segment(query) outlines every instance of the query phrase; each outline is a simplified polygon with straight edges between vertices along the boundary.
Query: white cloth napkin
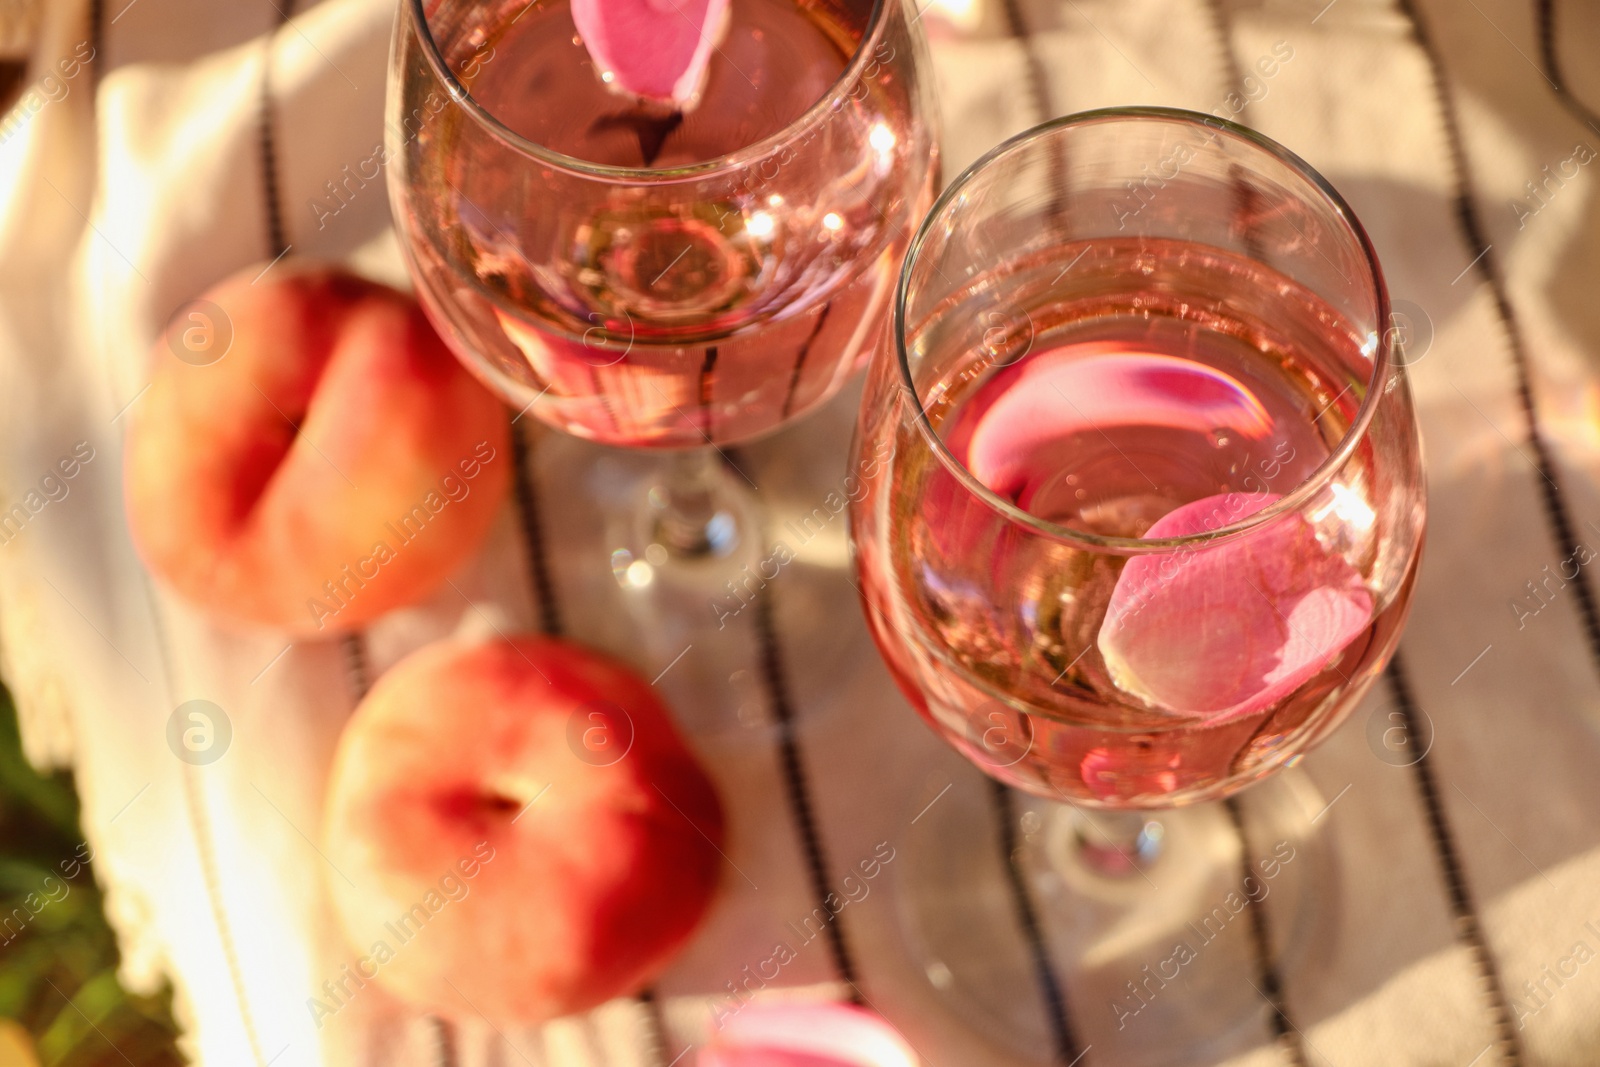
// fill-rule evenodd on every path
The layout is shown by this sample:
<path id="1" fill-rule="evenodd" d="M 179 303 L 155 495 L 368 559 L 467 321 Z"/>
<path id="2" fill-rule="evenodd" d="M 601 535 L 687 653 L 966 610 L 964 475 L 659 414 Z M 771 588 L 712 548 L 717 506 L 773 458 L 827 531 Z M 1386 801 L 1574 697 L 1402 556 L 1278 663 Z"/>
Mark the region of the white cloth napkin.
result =
<path id="1" fill-rule="evenodd" d="M 1430 537 L 1402 656 L 1404 694 L 1387 678 L 1304 768 L 1319 803 L 1314 936 L 1296 937 L 1281 895 L 1261 905 L 1272 943 L 1295 947 L 1261 966 L 1242 923 L 1159 997 L 1192 1013 L 1194 1032 L 1142 1030 L 1121 987 L 1169 953 L 1131 933 L 1094 960 L 1058 970 L 1066 1043 L 1009 895 L 997 823 L 942 844 L 982 886 L 972 946 L 1015 956 L 993 982 L 1016 1018 L 998 1037 L 943 1007 L 908 948 L 901 898 L 912 868 L 900 862 L 834 921 L 841 940 L 806 943 L 762 996 L 842 996 L 839 946 L 859 990 L 937 1067 L 1033 1062 L 1017 1049 L 1058 1047 L 1090 1064 L 1153 1063 L 1180 1052 L 1226 1064 L 1594 1065 L 1600 1056 L 1600 701 L 1600 646 L 1588 568 L 1570 578 L 1576 541 L 1600 550 L 1600 216 L 1594 156 L 1600 149 L 1600 8 L 1556 1 L 1555 69 L 1541 47 L 1536 0 L 1407 0 L 1009 0 L 927 16 L 944 111 L 946 176 L 1045 115 L 1115 104 L 1161 103 L 1240 118 L 1299 152 L 1346 194 L 1374 237 L 1397 305 L 1408 314 L 1430 480 Z M 442 1063 L 438 1029 L 370 985 L 319 1028 L 306 1002 L 348 961 L 323 888 L 337 866 L 317 845 L 326 766 L 355 696 L 342 645 L 223 633 L 147 578 L 130 548 L 120 494 L 122 416 L 148 381 L 147 349 L 175 307 L 230 272 L 270 258 L 257 116 L 265 64 L 289 254 L 336 259 L 403 285 L 381 181 L 318 226 L 324 184 L 378 143 L 393 0 L 324 0 L 280 26 L 281 0 L 61 0 L 42 7 L 29 77 L 56 79 L 0 123 L 0 514 L 22 505 L 26 521 L 0 534 L 0 650 L 35 762 L 73 766 L 131 985 L 174 981 L 189 1051 L 204 1065 L 382 1065 Z M 532 1031 L 463 1024 L 448 1041 L 460 1064 L 688 1064 L 735 980 L 883 842 L 909 856 L 926 805 L 985 802 L 984 780 L 925 731 L 881 669 L 854 606 L 842 519 L 809 542 L 770 589 L 802 780 L 785 779 L 754 610 L 730 622 L 725 673 L 688 653 L 660 683 L 691 727 L 741 715 L 752 727 L 698 736 L 731 813 L 730 869 L 714 915 L 647 1004 L 631 999 Z M 585 447 L 544 433 L 533 444 L 550 567 L 566 630 L 657 675 L 680 652 L 622 609 L 616 584 L 594 555 L 603 517 L 566 489 Z M 486 550 L 433 602 L 389 616 L 364 636 L 372 673 L 436 636 L 486 624 L 533 629 L 538 617 L 526 545 L 509 506 Z M 853 396 L 743 454 L 774 528 L 821 501 L 844 470 Z M 225 708 L 234 734 L 227 757 L 203 768 L 177 761 L 165 742 L 173 708 L 198 697 Z M 1378 738 L 1408 709 L 1428 724 L 1432 747 L 1419 766 L 1380 760 Z M 1252 984 L 1261 996 L 1243 1027 L 1207 1029 L 1208 997 Z M 73 449 L 93 455 L 60 490 L 31 494 Z M 1242 800 L 1253 837 L 1268 833 L 1279 792 Z M 816 815 L 815 849 L 797 829 L 800 800 Z M 1267 1006 L 1266 971 L 1281 981 L 1279 1022 Z M 94 53 L 70 78 L 61 62 Z"/>

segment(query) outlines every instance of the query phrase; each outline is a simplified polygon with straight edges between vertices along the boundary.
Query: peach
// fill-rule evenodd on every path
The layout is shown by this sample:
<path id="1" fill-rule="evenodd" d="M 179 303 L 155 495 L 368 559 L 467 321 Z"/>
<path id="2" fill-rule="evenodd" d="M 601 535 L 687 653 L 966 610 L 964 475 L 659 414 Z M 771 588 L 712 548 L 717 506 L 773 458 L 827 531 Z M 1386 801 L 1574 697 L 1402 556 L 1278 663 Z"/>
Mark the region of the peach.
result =
<path id="1" fill-rule="evenodd" d="M 180 594 L 229 622 L 273 626 L 302 636 L 346 631 L 429 593 L 473 552 L 486 534 L 509 485 L 510 452 L 504 408 L 458 364 L 409 296 L 336 269 L 278 267 L 271 278 L 252 283 L 259 270 L 244 270 L 180 310 L 156 350 L 154 379 L 131 410 L 124 473 L 127 513 L 135 545 L 148 567 Z"/>
<path id="2" fill-rule="evenodd" d="M 354 982 L 330 983 L 314 1011 L 334 1011 L 368 979 L 430 1013 L 461 1019 L 483 1016 L 496 1023 L 534 1023 L 586 1009 L 643 987 L 689 939 L 711 902 L 720 872 L 723 818 L 714 787 L 683 743 L 653 689 L 618 662 L 569 642 L 526 636 L 485 642 L 445 641 L 423 648 L 386 673 L 353 715 L 336 752 L 326 803 L 323 849 L 335 869 L 327 881 L 353 955 Z"/>

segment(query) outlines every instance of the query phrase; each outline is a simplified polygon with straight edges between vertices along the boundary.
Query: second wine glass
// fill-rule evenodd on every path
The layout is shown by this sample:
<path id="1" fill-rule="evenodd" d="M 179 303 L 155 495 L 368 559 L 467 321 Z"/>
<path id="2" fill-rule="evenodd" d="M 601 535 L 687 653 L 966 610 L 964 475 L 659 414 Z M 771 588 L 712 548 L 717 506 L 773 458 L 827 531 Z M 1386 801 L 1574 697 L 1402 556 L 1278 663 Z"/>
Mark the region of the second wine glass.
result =
<path id="1" fill-rule="evenodd" d="M 1006 142 L 968 170 L 939 199 L 911 247 L 896 300 L 895 343 L 872 368 L 858 426 L 857 457 L 882 469 L 851 513 L 856 557 L 869 627 L 903 691 L 938 734 L 992 777 L 1042 799 L 1002 833 L 1032 839 L 1028 893 L 1040 902 L 1044 942 L 1073 965 L 1116 960 L 1132 944 L 1160 944 L 1167 964 L 1186 927 L 1240 887 L 1239 813 L 1205 805 L 1295 764 L 1342 721 L 1392 655 L 1408 608 L 1425 523 L 1420 447 L 1402 363 L 1391 346 L 1388 297 L 1372 247 L 1348 206 L 1305 162 L 1254 132 L 1204 115 L 1163 109 L 1114 109 L 1060 119 Z M 952 799 L 928 817 L 911 859 L 910 922 L 931 980 L 952 1002 L 1002 1035 L 1017 1033 L 1016 1001 L 991 996 L 1005 964 L 970 946 L 975 865 L 944 858 L 980 824 Z M 1179 1062 L 1179 1042 L 1195 1051 L 1235 1021 L 1259 1018 L 1261 998 L 1238 980 L 1190 1017 L 1179 994 L 1123 1006 L 1143 1013 L 1118 1062 Z M 1282 788 L 1262 816 L 1292 859 L 1317 811 Z M 1310 858 L 1277 884 L 1281 912 L 1313 895 Z M 1117 1007 L 1137 966 L 1086 982 Z M 1200 967 L 1184 974 L 1191 991 L 1203 987 Z"/>
<path id="2" fill-rule="evenodd" d="M 919 68 L 924 46 L 900 0 L 734 0 L 698 94 L 681 109 L 617 94 L 580 39 L 567 0 L 407 0 L 401 6 L 391 65 L 387 157 L 399 231 L 423 304 L 465 364 L 516 408 L 569 434 L 605 445 L 672 454 L 630 489 L 631 503 L 610 537 L 613 568 L 625 588 L 644 586 L 661 573 L 704 589 L 719 587 L 727 569 L 714 562 L 753 544 L 747 482 L 720 462 L 719 452 L 772 431 L 833 396 L 879 339 L 908 234 L 929 202 L 937 161 L 930 90 Z"/>

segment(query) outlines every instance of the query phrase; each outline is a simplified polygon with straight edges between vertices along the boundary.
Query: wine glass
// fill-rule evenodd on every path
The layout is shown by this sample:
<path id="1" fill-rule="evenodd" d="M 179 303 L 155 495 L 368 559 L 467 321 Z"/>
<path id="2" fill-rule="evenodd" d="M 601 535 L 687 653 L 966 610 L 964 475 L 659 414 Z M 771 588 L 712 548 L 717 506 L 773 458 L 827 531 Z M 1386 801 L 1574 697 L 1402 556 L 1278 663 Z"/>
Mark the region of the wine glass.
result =
<path id="1" fill-rule="evenodd" d="M 1295 763 L 1340 723 L 1392 656 L 1408 607 L 1424 530 L 1424 488 L 1415 418 L 1377 257 L 1346 202 L 1306 163 L 1262 135 L 1214 117 L 1163 108 L 1123 108 L 1067 116 L 1011 139 L 978 161 L 941 195 L 911 246 L 896 295 L 894 341 L 870 369 L 855 445 L 857 468 L 873 476 L 851 512 L 856 567 L 871 633 L 904 693 L 939 735 L 993 778 L 1055 804 L 1030 805 L 1033 876 L 1047 921 L 1081 928 L 1047 931 L 1047 941 L 1087 953 L 1097 931 L 1081 929 L 1085 895 L 1137 907 L 1152 930 L 1175 930 L 1239 880 L 1233 818 L 1210 804 Z M 939 948 L 964 922 L 940 916 L 963 873 L 934 857 L 910 886 L 913 932 L 933 980 L 971 1016 L 1004 1012 L 982 989 L 1001 963 Z M 1284 796 L 1265 814 L 1285 841 L 1303 840 L 1315 803 Z M 947 800 L 918 847 L 932 850 L 979 824 Z M 1198 1034 L 1149 1025 L 1143 1035 L 1155 1043 Z"/>
<path id="2" fill-rule="evenodd" d="M 593 470 L 578 480 L 601 498 L 624 501 L 608 538 L 611 568 L 626 589 L 660 588 L 663 576 L 697 590 L 682 610 L 708 617 L 706 592 L 737 568 L 737 552 L 756 550 L 749 483 L 725 450 L 770 432 L 825 402 L 865 360 L 884 331 L 891 288 L 912 229 L 931 200 L 937 157 L 923 43 L 901 0 L 734 0 L 696 98 L 680 108 L 617 94 L 578 36 L 568 0 L 408 0 L 400 5 L 390 71 L 385 160 L 400 240 L 424 307 L 463 363 L 514 407 L 577 438 L 619 448 L 668 453 L 668 462 L 643 465 L 589 451 Z"/>

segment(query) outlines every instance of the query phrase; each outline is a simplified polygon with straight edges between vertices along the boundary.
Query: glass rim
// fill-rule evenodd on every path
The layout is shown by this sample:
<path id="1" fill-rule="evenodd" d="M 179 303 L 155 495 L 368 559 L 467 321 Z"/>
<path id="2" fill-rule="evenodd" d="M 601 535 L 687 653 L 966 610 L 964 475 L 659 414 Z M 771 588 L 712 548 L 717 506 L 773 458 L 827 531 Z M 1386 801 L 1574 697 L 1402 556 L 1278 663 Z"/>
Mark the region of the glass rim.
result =
<path id="1" fill-rule="evenodd" d="M 848 63 L 824 93 L 795 120 L 779 130 L 758 141 L 712 159 L 670 168 L 621 167 L 596 163 L 562 153 L 523 136 L 510 129 L 472 95 L 445 62 L 427 17 L 423 0 L 407 0 L 403 10 L 409 11 L 415 34 L 433 74 L 445 85 L 448 94 L 477 124 L 502 144 L 545 165 L 569 174 L 617 182 L 662 184 L 698 179 L 746 167 L 781 150 L 808 129 L 819 124 L 835 111 L 835 103 L 848 91 L 868 63 L 869 46 L 880 36 L 885 13 L 893 0 L 874 0 L 862 35 Z"/>
<path id="2" fill-rule="evenodd" d="M 1227 119 L 1186 109 L 1154 106 L 1117 106 L 1083 111 L 1061 116 L 1012 136 L 979 157 L 942 191 L 924 218 L 907 251 L 897 283 L 891 324 L 902 386 L 915 405 L 917 426 L 942 465 L 979 499 L 1010 520 L 1053 539 L 1098 550 L 1141 555 L 1232 539 L 1302 508 L 1344 466 L 1368 431 L 1383 392 L 1381 385 L 1390 372 L 1404 376 L 1404 367 L 1390 360 L 1387 325 L 1391 312 L 1390 299 L 1375 249 L 1367 233 L 1344 198 L 1315 168 L 1289 149 L 1265 135 Z M 1276 502 L 1241 519 L 1209 531 L 1177 537 L 1137 538 L 1093 534 L 1037 517 L 991 491 L 951 451 L 933 427 L 912 376 L 906 342 L 906 309 L 914 265 L 945 210 L 979 175 L 1008 154 L 1069 128 L 1130 120 L 1152 119 L 1206 128 L 1231 135 L 1283 163 L 1321 195 L 1354 236 L 1365 257 L 1376 305 L 1377 331 L 1366 395 L 1339 443 L 1315 469 Z"/>

